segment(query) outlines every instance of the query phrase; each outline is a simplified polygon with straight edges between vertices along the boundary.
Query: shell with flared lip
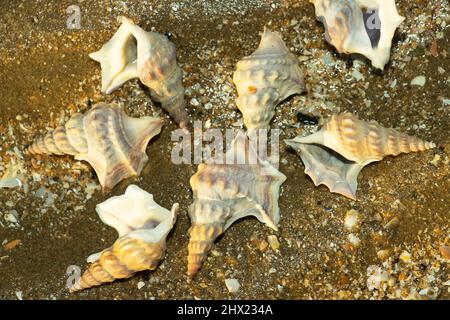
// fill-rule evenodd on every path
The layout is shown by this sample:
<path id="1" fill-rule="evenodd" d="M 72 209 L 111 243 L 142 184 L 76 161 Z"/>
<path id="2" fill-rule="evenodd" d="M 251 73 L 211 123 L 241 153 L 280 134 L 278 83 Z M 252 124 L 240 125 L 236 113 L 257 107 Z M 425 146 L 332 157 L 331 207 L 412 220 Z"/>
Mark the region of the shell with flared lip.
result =
<path id="1" fill-rule="evenodd" d="M 89 256 L 87 260 L 91 264 L 81 277 L 69 288 L 72 293 L 119 279 L 129 278 L 137 272 L 147 270 L 155 270 L 165 255 L 166 247 L 166 238 L 175 223 L 179 208 L 178 204 L 174 204 L 171 211 L 159 206 L 153 199 L 152 195 L 134 185 L 130 185 L 124 195 L 113 197 L 98 205 L 96 209 L 102 221 L 106 224 L 116 229 L 119 237 L 112 246 L 98 253 Z"/>
<path id="2" fill-rule="evenodd" d="M 35 141 L 28 149 L 31 154 L 53 154 L 60 155 L 67 154 L 75 156 L 75 159 L 87 161 L 93 167 L 104 190 L 111 189 L 122 180 L 134 176 L 139 175 L 148 159 L 145 151 L 148 143 L 154 136 L 160 133 L 162 126 L 162 119 L 150 117 L 136 118 L 128 117 L 118 105 L 114 104 L 98 103 L 85 114 L 78 113 L 72 116 L 66 124 L 58 127 Z"/>
<path id="3" fill-rule="evenodd" d="M 332 116 L 319 131 L 311 135 L 304 137 L 299 136 L 291 140 L 286 140 L 286 143 L 298 151 L 305 165 L 305 171 L 313 180 L 316 185 L 325 184 L 330 190 L 344 195 L 352 199 L 356 199 L 357 177 L 363 167 L 372 162 L 379 161 L 390 154 L 395 156 L 400 154 L 427 150 L 435 147 L 434 143 L 421 140 L 389 128 L 383 127 L 374 121 L 364 121 L 349 112 L 344 114 Z"/>
<path id="4" fill-rule="evenodd" d="M 184 90 L 182 82 L 182 71 L 177 62 L 175 45 L 165 36 L 155 32 L 147 32 L 133 23 L 133 21 L 125 17 L 120 17 L 121 25 L 113 37 L 104 45 L 100 51 L 90 54 L 91 58 L 101 63 L 102 71 L 102 91 L 109 94 L 128 80 L 135 78 L 139 78 L 143 84 L 149 87 L 152 98 L 161 105 L 182 128 L 188 128 L 188 115 L 185 107 Z"/>
<path id="5" fill-rule="evenodd" d="M 258 158 L 255 150 L 245 135 L 239 135 L 233 142 L 232 147 L 226 154 L 226 158 L 245 155 L 244 161 L 233 164 L 200 164 L 197 173 L 191 177 L 190 182 L 194 195 L 194 202 L 189 208 L 189 214 L 191 221 L 191 227 L 189 231 L 190 240 L 188 248 L 188 278 L 193 278 L 203 264 L 217 237 L 223 233 L 237 220 L 246 216 L 253 216 L 276 231 L 279 218 L 278 200 L 280 188 L 286 177 L 269 163 Z"/>
<path id="6" fill-rule="evenodd" d="M 309 0 L 314 4 L 317 18 L 325 25 L 325 37 L 327 41 L 336 48 L 339 53 L 351 54 L 354 53 L 363 55 L 371 60 L 373 66 L 380 69 L 384 69 L 390 58 L 391 45 L 396 30 L 405 18 L 399 15 L 396 7 L 395 0 Z"/>
<path id="7" fill-rule="evenodd" d="M 275 113 L 275 107 L 281 102 L 290 96 L 296 94 L 300 94 L 305 91 L 305 86 L 302 72 L 299 66 L 298 59 L 290 52 L 281 38 L 276 32 L 272 32 L 265 27 L 258 49 L 251 55 L 242 59 L 237 64 L 236 70 L 233 76 L 233 80 L 238 92 L 237 106 L 243 114 L 245 124 L 248 130 L 261 129 L 267 129 Z"/>

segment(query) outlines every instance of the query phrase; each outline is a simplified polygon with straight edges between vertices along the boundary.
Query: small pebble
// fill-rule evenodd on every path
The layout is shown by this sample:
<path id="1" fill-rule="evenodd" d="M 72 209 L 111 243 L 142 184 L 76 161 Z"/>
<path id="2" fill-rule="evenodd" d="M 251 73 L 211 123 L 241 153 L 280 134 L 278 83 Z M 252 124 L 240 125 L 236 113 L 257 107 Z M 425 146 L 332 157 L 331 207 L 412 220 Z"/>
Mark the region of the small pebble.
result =
<path id="1" fill-rule="evenodd" d="M 280 244 L 277 237 L 275 235 L 271 235 L 267 237 L 267 239 L 270 245 L 273 250 L 278 250 L 280 246 Z"/>
<path id="2" fill-rule="evenodd" d="M 145 286 L 145 282 L 141 281 L 139 281 L 137 285 L 137 288 L 140 290 L 141 289 Z"/>
<path id="3" fill-rule="evenodd" d="M 411 262 L 411 254 L 409 252 L 405 251 L 403 251 L 399 258 L 405 263 L 407 263 Z"/>
<path id="4" fill-rule="evenodd" d="M 234 279 L 225 279 L 225 283 L 227 288 L 230 293 L 235 293 L 239 291 L 240 285 L 239 281 L 238 280 L 233 278 Z"/>
<path id="5" fill-rule="evenodd" d="M 358 211 L 353 209 L 347 211 L 344 221 L 344 224 L 347 229 L 350 230 L 354 229 L 359 223 L 360 219 L 360 215 Z"/>
<path id="6" fill-rule="evenodd" d="M 192 100 L 191 98 L 190 104 L 194 106 L 198 106 L 200 105 L 199 101 L 195 98 L 193 98 Z"/>
<path id="7" fill-rule="evenodd" d="M 15 291 L 15 294 L 18 300 L 23 300 L 23 295 L 22 291 Z"/>
<path id="8" fill-rule="evenodd" d="M 358 247 L 360 245 L 360 241 L 359 237 L 354 234 L 349 234 L 347 238 L 350 243 L 351 244 L 355 247 Z"/>
<path id="9" fill-rule="evenodd" d="M 424 86 L 426 84 L 426 80 L 425 76 L 419 76 L 415 77 L 411 82 L 411 85 L 414 86 Z"/>
<path id="10" fill-rule="evenodd" d="M 447 246 L 444 245 L 440 246 L 439 250 L 442 257 L 447 260 L 450 260 L 450 247 L 448 246 Z"/>
<path id="11" fill-rule="evenodd" d="M 390 250 L 386 249 L 382 250 L 377 251 L 377 255 L 380 260 L 384 261 L 388 259 L 390 254 Z"/>

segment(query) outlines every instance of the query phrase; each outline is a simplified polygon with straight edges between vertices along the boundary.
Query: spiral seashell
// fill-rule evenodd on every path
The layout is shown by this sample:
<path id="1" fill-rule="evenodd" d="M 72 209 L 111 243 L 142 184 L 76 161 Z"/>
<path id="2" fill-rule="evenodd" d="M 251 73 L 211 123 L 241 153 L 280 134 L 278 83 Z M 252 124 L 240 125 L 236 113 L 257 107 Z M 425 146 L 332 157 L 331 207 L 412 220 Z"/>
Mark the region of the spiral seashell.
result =
<path id="1" fill-rule="evenodd" d="M 128 117 L 118 105 L 114 104 L 98 103 L 89 111 L 85 114 L 78 113 L 72 116 L 66 124 L 58 127 L 35 141 L 28 149 L 31 154 L 51 154 L 60 155 L 67 154 L 75 156 L 75 160 L 85 160 L 93 167 L 104 190 L 109 190 L 121 181 L 127 178 L 139 175 L 148 160 L 145 150 L 149 141 L 161 131 L 162 123 L 161 119 L 152 117 L 134 118 Z"/>
<path id="2" fill-rule="evenodd" d="M 330 190 L 344 195 L 352 199 L 356 199 L 357 177 L 364 166 L 372 162 L 379 161 L 390 155 L 396 156 L 402 153 L 424 151 L 435 147 L 434 143 L 425 141 L 399 132 L 391 128 L 383 127 L 373 120 L 367 122 L 350 113 L 332 116 L 319 131 L 311 135 L 304 137 L 299 136 L 291 140 L 286 140 L 286 143 L 298 151 L 305 165 L 305 171 L 313 180 L 316 185 L 325 184 Z"/>
<path id="3" fill-rule="evenodd" d="M 265 129 L 269 128 L 269 124 L 275 113 L 275 107 L 281 102 L 294 94 L 300 94 L 305 91 L 305 86 L 302 72 L 298 64 L 298 60 L 288 49 L 279 35 L 265 28 L 258 49 L 251 55 L 242 59 L 237 64 L 236 70 L 233 76 L 233 80 L 238 92 L 237 106 L 243 114 L 245 124 L 248 130 L 264 128 Z"/>
<path id="4" fill-rule="evenodd" d="M 314 4 L 317 18 L 325 25 L 325 39 L 336 48 L 339 53 L 351 54 L 353 53 L 362 54 L 371 60 L 373 66 L 380 69 L 384 69 L 390 58 L 391 45 L 396 30 L 405 18 L 399 15 L 396 7 L 395 0 L 309 0 Z"/>
<path id="5" fill-rule="evenodd" d="M 139 78 L 143 84 L 149 87 L 152 98 L 161 105 L 182 128 L 188 128 L 188 115 L 185 107 L 184 90 L 182 82 L 182 71 L 177 62 L 175 45 L 165 36 L 155 32 L 147 32 L 133 23 L 133 21 L 125 17 L 120 17 L 121 25 L 115 35 L 104 45 L 100 51 L 90 54 L 91 58 L 101 63 L 102 69 L 102 91 L 109 94 L 129 79 Z"/>
<path id="6" fill-rule="evenodd" d="M 197 173 L 191 177 L 190 182 L 194 196 L 194 202 L 189 208 L 189 214 L 191 221 L 189 232 L 190 239 L 188 247 L 188 276 L 191 280 L 201 267 L 218 236 L 225 232 L 236 220 L 251 215 L 275 230 L 280 219 L 278 204 L 279 190 L 286 177 L 270 164 L 258 158 L 254 149 L 245 135 L 240 135 L 233 141 L 232 148 L 224 155 L 228 159 L 234 159 L 234 155 L 245 155 L 246 160 L 239 164 L 200 164 Z"/>
<path id="7" fill-rule="evenodd" d="M 98 205 L 96 209 L 102 221 L 106 224 L 113 227 L 118 231 L 119 237 L 111 247 L 89 257 L 87 261 L 92 263 L 82 276 L 71 285 L 69 289 L 72 293 L 119 279 L 129 278 L 139 271 L 156 269 L 160 262 L 164 258 L 166 249 L 166 238 L 175 223 L 179 208 L 178 204 L 174 204 L 171 211 L 159 206 L 153 199 L 152 195 L 134 185 L 130 185 L 124 195 L 113 197 Z"/>

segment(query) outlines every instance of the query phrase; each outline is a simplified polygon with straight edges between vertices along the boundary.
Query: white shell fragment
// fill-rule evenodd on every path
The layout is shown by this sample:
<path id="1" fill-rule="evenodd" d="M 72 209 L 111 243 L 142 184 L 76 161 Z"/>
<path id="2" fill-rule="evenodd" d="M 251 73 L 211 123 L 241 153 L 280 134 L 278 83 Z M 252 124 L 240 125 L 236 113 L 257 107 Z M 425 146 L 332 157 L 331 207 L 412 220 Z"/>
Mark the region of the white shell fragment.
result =
<path id="1" fill-rule="evenodd" d="M 134 185 L 130 185 L 124 195 L 113 197 L 98 205 L 96 209 L 102 221 L 106 224 L 116 229 L 119 237 L 111 247 L 88 257 L 87 261 L 91 264 L 88 269 L 70 288 L 71 292 L 82 290 L 118 279 L 128 278 L 137 272 L 145 270 L 154 270 L 165 256 L 166 244 L 166 238 L 175 223 L 179 207 L 178 203 L 174 204 L 171 211 L 160 206 L 153 200 L 153 196 L 147 192 Z"/>
<path id="2" fill-rule="evenodd" d="M 310 0 L 314 5 L 317 18 L 325 25 L 325 37 L 327 41 L 336 48 L 339 53 L 351 54 L 353 53 L 362 54 L 371 60 L 373 66 L 380 69 L 384 69 L 390 58 L 391 45 L 396 30 L 405 18 L 399 15 L 396 7 L 395 0 Z"/>
<path id="3" fill-rule="evenodd" d="M 134 118 L 129 117 L 117 104 L 98 103 L 85 114 L 78 113 L 72 116 L 66 124 L 51 131 L 44 137 L 37 139 L 29 148 L 30 154 L 49 154 L 62 155 L 67 154 L 75 156 L 75 160 L 85 160 L 93 167 L 104 190 L 110 190 L 121 181 L 127 178 L 139 175 L 148 160 L 146 153 L 147 144 L 156 135 L 160 133 L 162 125 L 162 119 L 152 117 Z"/>
<path id="4" fill-rule="evenodd" d="M 238 280 L 233 278 L 229 278 L 231 279 L 225 279 L 225 283 L 227 288 L 230 293 L 234 293 L 238 292 L 240 288 L 240 284 Z"/>
<path id="5" fill-rule="evenodd" d="M 298 60 L 289 50 L 279 35 L 265 28 L 258 49 L 251 55 L 242 59 L 237 64 L 236 70 L 233 76 L 233 80 L 238 92 L 237 106 L 243 114 L 244 122 L 248 130 L 261 129 L 268 129 L 271 121 L 275 113 L 275 108 L 278 104 L 292 95 L 296 94 L 300 94 L 305 91 L 305 86 L 302 72 L 299 66 Z"/>
<path id="6" fill-rule="evenodd" d="M 374 121 L 364 122 L 354 115 L 349 113 L 334 115 L 317 133 L 304 137 L 299 136 L 291 140 L 286 140 L 287 144 L 294 148 L 299 154 L 305 165 L 305 173 L 311 177 L 315 185 L 325 184 L 333 192 L 339 193 L 352 199 L 356 199 L 357 178 L 360 171 L 368 164 L 375 161 L 379 161 L 386 156 L 427 150 L 435 147 L 434 143 L 424 141 L 407 135 L 390 128 L 385 128 Z"/>
<path id="7" fill-rule="evenodd" d="M 188 260 L 188 277 L 193 278 L 203 264 L 217 237 L 223 233 L 237 220 L 247 216 L 253 216 L 276 231 L 280 219 L 278 201 L 280 186 L 287 178 L 268 162 L 260 160 L 246 135 L 240 134 L 233 142 L 232 147 L 226 154 L 227 159 L 245 155 L 245 161 L 234 164 L 200 164 L 197 173 L 191 177 L 190 182 L 194 196 L 194 202 L 189 208 L 189 214 L 191 221 L 191 227 L 189 231 L 190 240 L 188 248 L 189 253 Z"/>

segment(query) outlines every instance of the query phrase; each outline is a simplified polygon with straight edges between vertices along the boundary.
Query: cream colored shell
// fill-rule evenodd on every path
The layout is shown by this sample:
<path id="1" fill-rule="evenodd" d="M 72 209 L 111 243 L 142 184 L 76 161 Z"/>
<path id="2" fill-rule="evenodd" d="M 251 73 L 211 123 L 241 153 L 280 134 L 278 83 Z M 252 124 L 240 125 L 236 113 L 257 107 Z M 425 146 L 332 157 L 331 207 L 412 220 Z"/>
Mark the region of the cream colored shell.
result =
<path id="1" fill-rule="evenodd" d="M 305 86 L 302 72 L 299 66 L 298 59 L 290 52 L 279 35 L 265 28 L 258 49 L 251 55 L 242 59 L 237 64 L 236 70 L 233 76 L 233 80 L 238 92 L 237 106 L 243 115 L 244 123 L 248 130 L 263 129 L 268 129 L 271 121 L 275 113 L 275 108 L 278 104 L 292 95 L 301 93 L 305 90 Z"/>
<path id="2" fill-rule="evenodd" d="M 395 0 L 310 0 L 310 2 L 314 4 L 317 18 L 322 21 L 325 27 L 325 37 L 327 41 L 336 48 L 338 52 L 348 54 L 356 53 L 364 55 L 371 60 L 373 66 L 380 69 L 384 69 L 390 58 L 391 46 L 395 31 L 405 18 L 399 15 L 396 7 Z"/>
<path id="3" fill-rule="evenodd" d="M 304 137 L 299 136 L 291 140 L 286 140 L 286 143 L 298 151 L 305 165 L 305 172 L 312 178 L 316 185 L 323 184 L 327 185 L 331 191 L 340 193 L 351 198 L 356 198 L 357 177 L 362 168 L 371 162 L 378 161 L 389 155 L 397 155 L 401 153 L 424 151 L 435 147 L 434 143 L 425 141 L 399 132 L 391 128 L 386 128 L 373 121 L 364 121 L 349 112 L 344 114 L 332 116 L 319 131 L 311 135 Z"/>
<path id="4" fill-rule="evenodd" d="M 67 154 L 75 156 L 75 159 L 87 161 L 94 169 L 103 189 L 112 189 L 116 184 L 125 179 L 134 176 L 139 175 L 148 160 L 146 153 L 147 144 L 156 135 L 160 133 L 162 125 L 162 119 L 152 117 L 134 118 L 128 117 L 118 105 L 114 104 L 98 103 L 90 110 L 84 114 L 78 113 L 72 116 L 66 124 L 58 127 L 35 141 L 28 149 L 31 154 L 53 154 L 60 155 Z"/>
<path id="5" fill-rule="evenodd" d="M 112 282 L 117 279 L 129 278 L 137 272 L 147 270 L 154 270 L 165 256 L 166 246 L 166 238 L 175 223 L 179 208 L 178 204 L 174 204 L 171 211 L 159 206 L 153 199 L 152 195 L 134 185 L 130 185 L 124 195 L 113 197 L 98 205 L 96 209 L 100 217 L 104 223 L 113 227 L 118 231 L 119 237 L 112 246 L 98 253 L 91 255 L 87 261 L 92 263 L 82 276 L 73 283 L 69 289 L 73 292 L 82 290 L 105 283 Z"/>
<path id="6" fill-rule="evenodd" d="M 120 17 L 121 25 L 112 38 L 98 51 L 90 54 L 91 58 L 101 63 L 102 71 L 102 91 L 108 94 L 115 90 L 128 80 L 135 78 L 139 78 L 143 84 L 147 86 L 154 101 L 161 103 L 161 107 L 167 111 L 182 128 L 188 128 L 188 115 L 185 107 L 184 90 L 182 82 L 182 71 L 177 62 L 175 45 L 164 35 L 154 32 L 147 32 L 135 24 L 128 18 Z"/>
<path id="7" fill-rule="evenodd" d="M 258 159 L 254 163 L 249 160 L 242 164 L 200 164 L 196 174 L 192 176 L 190 182 L 194 195 L 194 202 L 189 208 L 189 214 L 191 221 L 191 227 L 189 231 L 190 239 L 188 249 L 188 277 L 192 279 L 201 267 L 218 236 L 224 232 L 237 220 L 243 217 L 251 215 L 272 228 L 276 230 L 280 218 L 279 215 L 278 200 L 280 188 L 286 177 L 268 162 L 262 161 L 257 156 L 247 137 L 241 135 L 234 140 L 232 148 L 228 151 L 226 155 L 246 154 L 246 159 Z"/>

